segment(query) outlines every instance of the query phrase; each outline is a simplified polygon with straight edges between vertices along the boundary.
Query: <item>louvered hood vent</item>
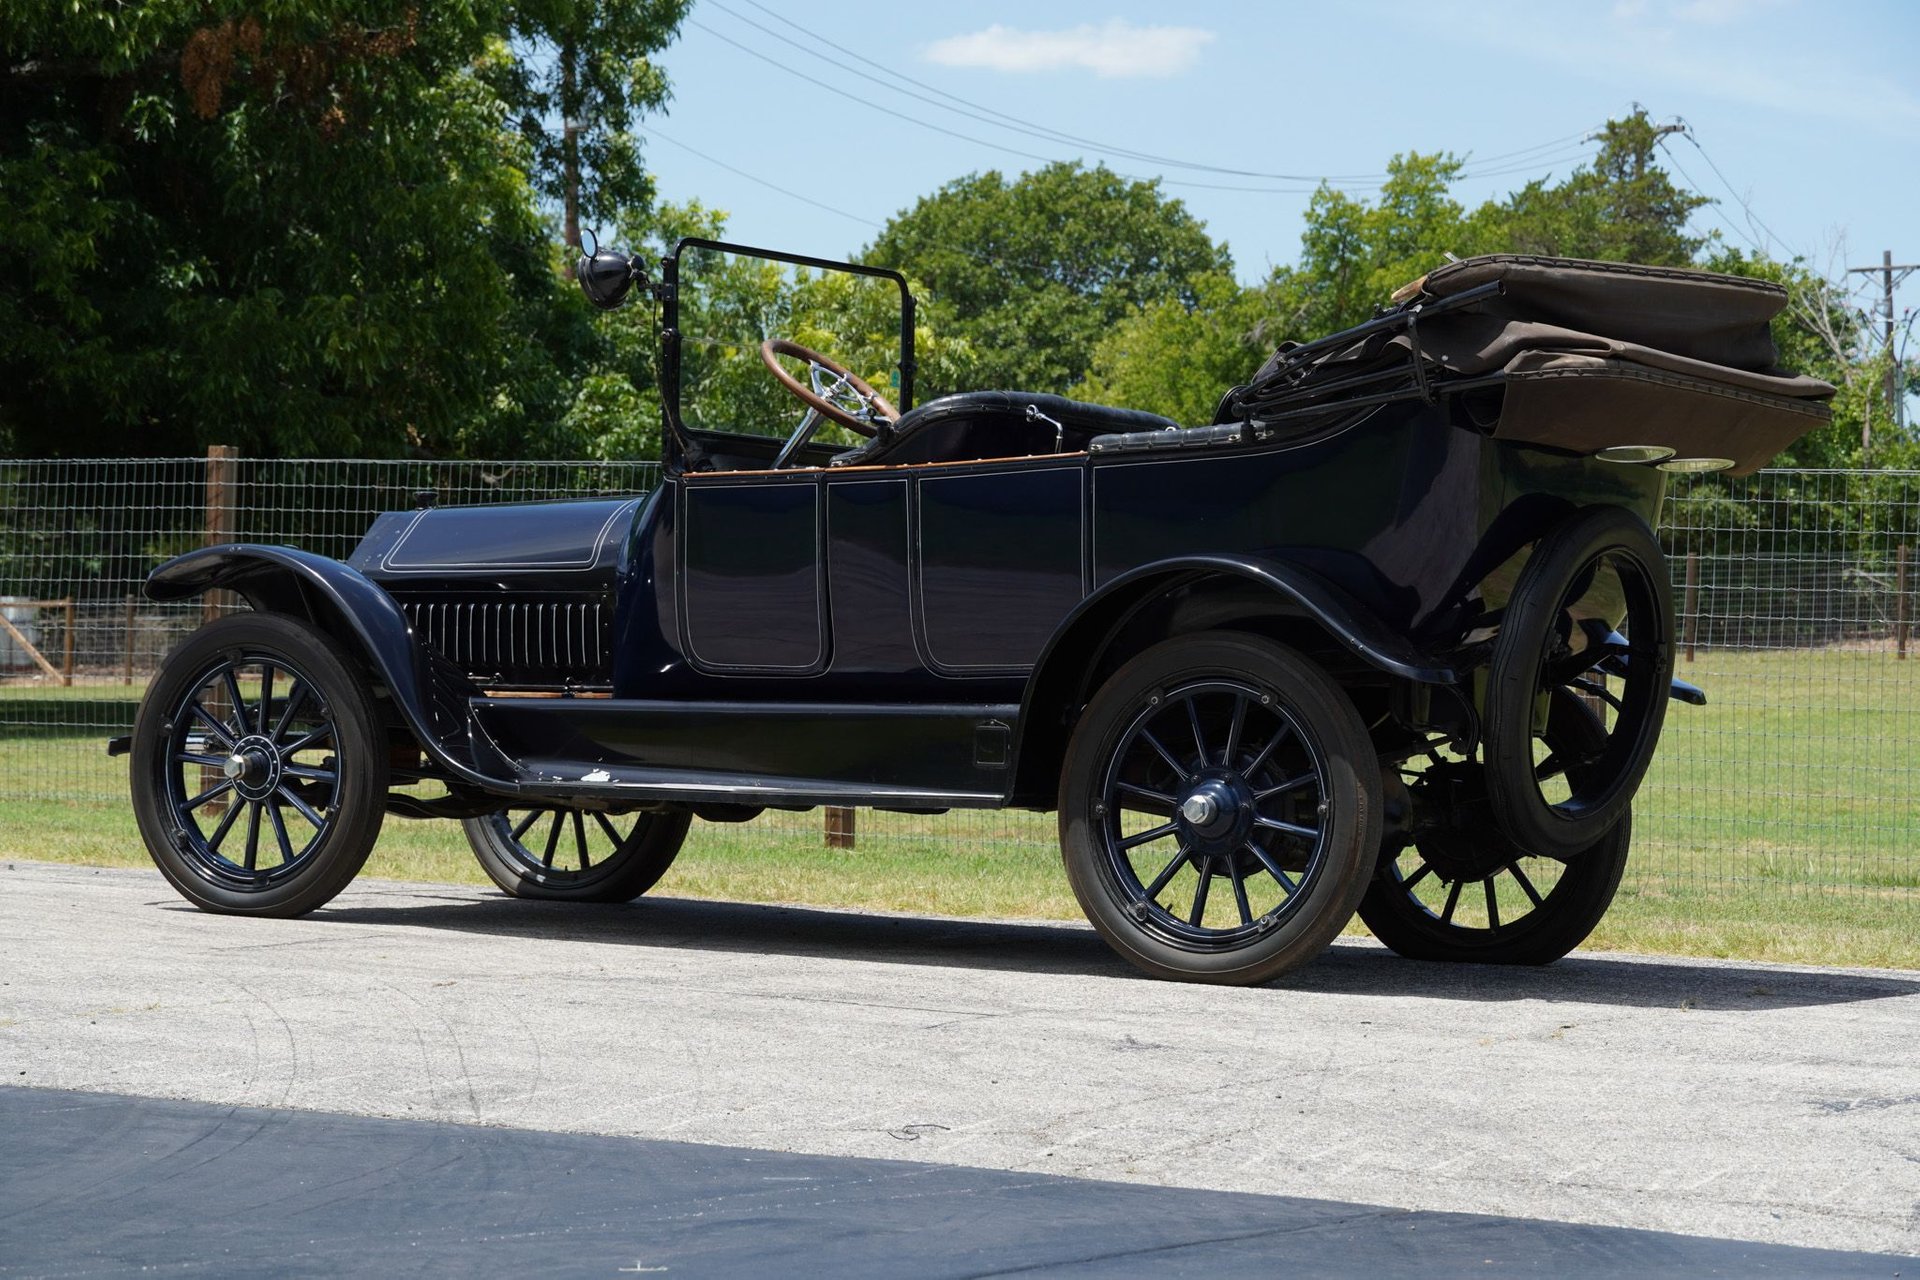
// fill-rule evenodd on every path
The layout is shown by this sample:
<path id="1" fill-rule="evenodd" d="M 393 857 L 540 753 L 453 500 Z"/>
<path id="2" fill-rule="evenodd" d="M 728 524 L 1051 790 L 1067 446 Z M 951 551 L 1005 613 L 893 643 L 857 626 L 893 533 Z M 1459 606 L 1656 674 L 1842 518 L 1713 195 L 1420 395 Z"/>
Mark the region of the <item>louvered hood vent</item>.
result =
<path id="1" fill-rule="evenodd" d="M 479 600 L 440 597 L 399 601 L 418 640 L 464 670 L 478 684 L 486 688 L 541 690 L 606 688 L 611 683 L 609 636 L 611 608 L 604 600 L 573 598 L 561 600 Z"/>

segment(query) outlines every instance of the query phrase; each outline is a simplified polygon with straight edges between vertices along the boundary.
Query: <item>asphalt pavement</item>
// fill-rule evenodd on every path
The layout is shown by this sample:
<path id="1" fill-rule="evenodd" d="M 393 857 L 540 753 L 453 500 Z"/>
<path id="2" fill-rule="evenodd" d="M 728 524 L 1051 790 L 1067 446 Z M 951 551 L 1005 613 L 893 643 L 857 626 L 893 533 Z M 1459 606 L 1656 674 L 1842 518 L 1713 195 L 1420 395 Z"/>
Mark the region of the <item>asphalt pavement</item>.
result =
<path id="1" fill-rule="evenodd" d="M 0 867 L 0 1080 L 22 1087 L 0 1105 L 0 1272 L 79 1274 L 125 1266 L 143 1245 L 192 1241 L 189 1210 L 152 1188 L 233 1188 L 237 1206 L 290 1169 L 311 1184 L 330 1182 L 322 1152 L 376 1171 L 380 1141 L 340 1136 L 355 1116 L 405 1118 L 399 1150 L 467 1143 L 494 1172 L 459 1238 L 561 1238 L 522 1229 L 543 1202 L 594 1247 L 581 1271 L 655 1264 L 612 1256 L 635 1239 L 604 1224 L 676 1222 L 677 1271 L 721 1274 L 763 1257 L 808 1257 L 848 1272 L 890 1230 L 928 1250 L 940 1239 L 906 1204 L 954 1229 L 956 1196 L 1001 1207 L 967 1228 L 1003 1251 L 945 1274 L 1119 1264 L 1149 1257 L 1218 1274 L 1221 1262 L 1320 1258 L 1390 1271 L 1520 1269 L 1705 1273 L 1892 1274 L 1895 1261 L 1761 1251 L 1763 1245 L 1920 1255 L 1920 974 L 1584 954 L 1537 971 L 1407 963 L 1368 943 L 1346 943 L 1284 983 L 1252 990 L 1191 987 L 1137 978 L 1082 926 L 965 921 L 660 899 L 611 908 L 519 903 L 477 889 L 361 881 L 323 911 L 294 922 L 213 917 L 190 909 L 154 874 L 12 863 Z M 760 1176 L 819 1179 L 889 1222 L 753 1206 Z M 31 1252 L 95 1199 L 107 1203 L 97 1255 Z M 234 1272 L 260 1260 L 230 1252 L 166 1256 Z M 844 1190 L 914 1182 L 947 1189 L 919 1200 Z M 448 1246 L 428 1207 L 410 1206 L 424 1221 L 407 1250 Z M 56 1210 L 19 1211 L 48 1180 L 72 1188 Z M 730 1226 L 703 1244 L 682 1229 L 687 1211 Z M 1097 1265 L 1079 1245 L 1105 1239 L 1126 1247 Z M 1179 1229 L 1155 1244 L 1150 1204 Z M 358 1239 L 391 1252 L 398 1237 L 370 1229 Z M 714 1181 L 687 1180 L 702 1151 Z M 392 1189 L 367 1199 L 410 1205 Z"/>

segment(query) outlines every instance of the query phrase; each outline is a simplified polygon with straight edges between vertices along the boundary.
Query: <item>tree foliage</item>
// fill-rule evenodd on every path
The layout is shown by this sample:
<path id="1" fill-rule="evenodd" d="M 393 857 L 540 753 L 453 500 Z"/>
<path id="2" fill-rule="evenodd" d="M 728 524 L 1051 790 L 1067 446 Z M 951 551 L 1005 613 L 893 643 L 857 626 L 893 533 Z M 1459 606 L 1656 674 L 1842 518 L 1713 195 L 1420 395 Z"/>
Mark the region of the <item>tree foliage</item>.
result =
<path id="1" fill-rule="evenodd" d="M 1057 162 L 1009 181 L 994 170 L 954 180 L 895 217 L 864 252 L 864 260 L 903 271 L 923 283 L 937 328 L 972 344 L 977 385 L 1038 391 L 1065 391 L 1085 376 L 1096 344 L 1115 325 L 1145 306 L 1171 301 L 1189 308 L 1197 304 L 1200 280 L 1231 271 L 1230 258 L 1180 202 L 1162 195 L 1156 182 L 1129 182 L 1104 167 Z M 926 393 L 960 389 L 929 376 Z"/>
<path id="2" fill-rule="evenodd" d="M 508 13 L 508 28 L 519 56 L 492 61 L 488 80 L 506 105 L 534 163 L 534 188 L 554 205 L 565 206 L 571 193 L 577 199 L 578 217 L 591 226 L 611 225 L 623 212 L 650 207 L 654 195 L 631 124 L 637 115 L 663 108 L 670 94 L 666 76 L 651 58 L 672 40 L 692 0 L 518 0 Z"/>
<path id="3" fill-rule="evenodd" d="M 1644 110 L 1637 107 L 1626 119 L 1609 121 L 1599 135 L 1601 146 L 1592 164 L 1578 169 L 1560 184 L 1541 177 L 1481 212 L 1485 231 L 1509 252 L 1674 266 L 1691 266 L 1707 242 L 1688 233 L 1687 224 L 1694 211 L 1709 203 L 1707 198 L 1676 186 L 1658 160 L 1656 150 L 1664 131 L 1675 127 L 1654 125 Z"/>
<path id="4" fill-rule="evenodd" d="M 1387 181 L 1370 201 L 1323 186 L 1309 205 L 1298 264 L 1277 269 L 1262 284 L 1243 288 L 1217 276 L 1190 300 L 1162 301 L 1139 307 L 1104 334 L 1095 347 L 1085 393 L 1189 421 L 1204 420 L 1219 392 L 1246 378 L 1280 341 L 1310 339 L 1366 320 L 1400 287 L 1454 257 L 1503 252 L 1693 267 L 1772 280 L 1788 289 L 1790 305 L 1773 326 L 1782 367 L 1824 378 L 1838 387 L 1832 425 L 1797 443 L 1780 458 L 1783 466 L 1915 465 L 1920 453 L 1914 432 L 1893 432 L 1884 388 L 1885 356 L 1839 287 L 1801 261 L 1782 262 L 1733 250 L 1717 238 L 1690 235 L 1688 220 L 1708 200 L 1675 184 L 1658 159 L 1662 129 L 1637 110 L 1604 128 L 1595 160 L 1559 181 L 1536 179 L 1506 197 L 1469 209 L 1452 194 L 1464 164 L 1457 156 L 1409 153 L 1390 160 Z"/>
<path id="5" fill-rule="evenodd" d="M 502 90 L 526 84 L 506 36 L 538 25 L 505 0 L 427 6 L 405 0 L 282 0 L 274 5 L 139 3 L 86 5 L 24 0 L 0 33 L 0 444 L 14 452 L 52 454 L 190 452 L 219 441 L 262 454 L 550 453 L 578 447 L 564 435 L 577 375 L 601 345 L 584 306 L 565 286 L 538 196 L 552 173 L 510 118 L 527 103 Z M 653 22 L 665 6 L 609 6 L 629 22 Z M 625 45 L 662 38 L 651 28 Z"/>
<path id="6" fill-rule="evenodd" d="M 1267 289 L 1241 289 L 1228 274 L 1200 278 L 1192 308 L 1170 299 L 1149 304 L 1111 329 L 1095 347 L 1088 381 L 1076 392 L 1086 399 L 1156 412 L 1186 424 L 1208 423 L 1224 390 L 1245 381 L 1267 354 L 1262 344 L 1274 295 Z"/>

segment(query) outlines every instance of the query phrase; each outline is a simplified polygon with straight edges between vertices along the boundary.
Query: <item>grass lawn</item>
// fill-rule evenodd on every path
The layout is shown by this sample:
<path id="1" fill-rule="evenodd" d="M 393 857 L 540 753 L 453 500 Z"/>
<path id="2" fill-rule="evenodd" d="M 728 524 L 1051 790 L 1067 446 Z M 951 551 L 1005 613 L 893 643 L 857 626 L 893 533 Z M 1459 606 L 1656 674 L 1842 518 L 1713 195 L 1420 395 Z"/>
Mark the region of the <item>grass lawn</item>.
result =
<path id="1" fill-rule="evenodd" d="M 1882 651 L 1706 652 L 1681 674 L 1707 688 L 1712 701 L 1704 709 L 1673 704 L 1660 754 L 1636 805 L 1634 855 L 1618 900 L 1589 947 L 1799 962 L 1920 968 L 1920 661 L 1898 662 Z M 820 814 L 773 814 L 746 826 L 696 823 L 686 850 L 656 892 L 686 896 L 1026 918 L 1079 918 L 1054 849 L 1052 816 L 986 812 L 920 817 L 860 812 L 855 851 L 825 849 Z M 130 720 L 124 688 L 0 691 L 0 796 L 58 795 L 61 799 L 0 799 L 0 856 L 97 865 L 148 865 L 127 807 L 124 761 L 107 760 L 100 745 Z M 455 823 L 389 819 L 367 875 L 486 884 Z"/>

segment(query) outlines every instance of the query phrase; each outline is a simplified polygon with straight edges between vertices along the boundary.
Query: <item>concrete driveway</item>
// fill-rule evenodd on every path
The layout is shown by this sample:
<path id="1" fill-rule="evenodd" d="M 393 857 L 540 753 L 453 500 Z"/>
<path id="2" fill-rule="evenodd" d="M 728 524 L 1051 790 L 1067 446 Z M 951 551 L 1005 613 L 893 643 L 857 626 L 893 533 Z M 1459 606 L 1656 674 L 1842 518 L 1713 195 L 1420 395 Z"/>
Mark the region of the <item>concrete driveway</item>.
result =
<path id="1" fill-rule="evenodd" d="M 362 881 L 321 912 L 296 922 L 223 918 L 192 911 L 154 874 L 13 863 L 0 868 L 0 1070 L 11 1085 L 918 1162 L 1653 1230 L 1834 1249 L 1920 1254 L 1920 975 L 1585 954 L 1543 970 L 1491 970 L 1407 963 L 1370 944 L 1346 943 L 1284 985 L 1250 990 L 1191 987 L 1136 978 L 1084 927 L 894 917 L 663 899 L 610 908 L 519 903 L 475 889 Z"/>

